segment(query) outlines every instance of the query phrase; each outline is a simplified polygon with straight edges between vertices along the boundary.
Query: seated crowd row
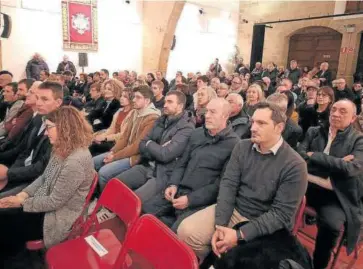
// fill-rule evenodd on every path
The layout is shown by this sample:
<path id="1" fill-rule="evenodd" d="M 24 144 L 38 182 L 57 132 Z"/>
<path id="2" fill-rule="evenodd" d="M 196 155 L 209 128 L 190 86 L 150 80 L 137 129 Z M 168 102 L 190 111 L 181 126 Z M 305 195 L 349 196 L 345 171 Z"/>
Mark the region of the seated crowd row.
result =
<path id="1" fill-rule="evenodd" d="M 202 262 L 212 249 L 218 255 L 237 245 L 238 241 L 250 241 L 258 237 L 271 234 L 279 229 L 292 229 L 294 217 L 304 195 L 319 214 L 317 240 L 314 256 L 314 268 L 326 268 L 342 226 L 347 223 L 348 252 L 352 251 L 358 239 L 361 225 L 363 189 L 361 179 L 363 168 L 363 135 L 352 126 L 357 123 L 357 89 L 354 93 L 343 83 L 338 83 L 336 88 L 320 87 L 306 76 L 296 85 L 288 78 L 282 78 L 275 87 L 267 84 L 267 79 L 253 81 L 245 90 L 241 88 L 243 82 L 240 75 L 233 76 L 230 88 L 216 77 L 210 79 L 205 75 L 197 76 L 195 89 L 192 78 L 187 82 L 180 72 L 168 87 L 160 71 L 150 86 L 142 79 L 135 80 L 136 74 L 125 78 L 128 87 L 124 87 L 122 76 L 108 80 L 108 70 L 102 69 L 101 81 L 89 84 L 89 91 L 78 92 L 73 87 L 67 87 L 72 97 L 65 99 L 65 85 L 48 79 L 42 83 L 26 79 L 5 84 L 3 88 L 3 97 L 7 108 L 1 124 L 3 138 L 0 142 L 0 229 L 0 255 L 6 255 L 23 245 L 26 240 L 44 238 L 45 245 L 49 247 L 65 239 L 73 223 L 80 213 L 93 178 L 93 168 L 99 173 L 100 192 L 111 178 L 118 178 L 139 196 L 142 202 L 142 211 L 157 216 L 191 247 Z M 232 227 L 240 221 L 250 221 L 236 232 Z M 10 76 L 8 71 L 0 74 Z"/>

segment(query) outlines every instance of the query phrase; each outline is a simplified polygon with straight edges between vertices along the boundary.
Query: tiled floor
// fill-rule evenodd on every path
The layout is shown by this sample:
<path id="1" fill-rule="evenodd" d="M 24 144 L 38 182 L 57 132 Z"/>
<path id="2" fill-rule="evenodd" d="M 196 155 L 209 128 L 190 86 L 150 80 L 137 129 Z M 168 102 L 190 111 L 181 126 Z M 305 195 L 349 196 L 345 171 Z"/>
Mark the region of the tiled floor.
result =
<path id="1" fill-rule="evenodd" d="M 298 237 L 301 243 L 307 248 L 311 255 L 313 253 L 314 247 L 314 241 L 307 236 L 305 235 L 307 234 L 314 237 L 315 239 L 316 231 L 316 226 L 314 225 L 309 225 L 300 230 L 302 231 L 298 233 Z M 350 255 L 349 258 L 346 253 L 346 249 L 343 247 L 343 251 L 337 264 L 334 269 L 341 269 L 346 268 L 346 267 L 351 259 Z M 359 256 L 358 260 L 353 268 L 356 269 L 362 269 L 363 267 L 363 250 L 362 250 Z"/>

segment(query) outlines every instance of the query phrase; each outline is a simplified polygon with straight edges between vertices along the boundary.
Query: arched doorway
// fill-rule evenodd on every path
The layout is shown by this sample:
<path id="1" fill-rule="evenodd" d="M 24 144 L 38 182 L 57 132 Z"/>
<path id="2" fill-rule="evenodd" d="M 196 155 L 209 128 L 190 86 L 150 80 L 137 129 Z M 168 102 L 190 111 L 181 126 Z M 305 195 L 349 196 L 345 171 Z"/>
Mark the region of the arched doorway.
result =
<path id="1" fill-rule="evenodd" d="M 300 67 L 308 66 L 311 70 L 315 65 L 325 61 L 329 62 L 329 68 L 333 71 L 334 77 L 337 72 L 339 61 L 340 51 L 342 40 L 342 34 L 328 27 L 311 27 L 303 28 L 294 33 L 290 38 L 289 46 L 288 63 L 292 60 L 297 60 Z"/>

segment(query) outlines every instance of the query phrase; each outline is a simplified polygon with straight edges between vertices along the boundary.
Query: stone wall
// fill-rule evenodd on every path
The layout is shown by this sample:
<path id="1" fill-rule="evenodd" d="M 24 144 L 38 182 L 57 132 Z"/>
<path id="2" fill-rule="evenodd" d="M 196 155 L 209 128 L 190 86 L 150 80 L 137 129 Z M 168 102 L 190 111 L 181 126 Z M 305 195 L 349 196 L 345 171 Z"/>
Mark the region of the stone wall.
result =
<path id="1" fill-rule="evenodd" d="M 357 60 L 360 39 L 360 35 L 363 29 L 363 18 L 352 18 L 347 17 L 343 18 L 331 18 L 272 24 L 270 25 L 274 28 L 266 28 L 263 58 L 263 64 L 272 61 L 279 65 L 286 65 L 287 63 L 289 44 L 289 38 L 296 32 L 306 27 L 313 26 L 322 26 L 331 28 L 339 32 L 343 35 L 342 40 L 342 47 L 355 47 L 355 52 L 348 54 L 341 54 L 339 59 L 338 76 L 346 78 L 350 82 L 355 71 Z M 280 20 L 301 18 L 333 14 L 336 10 L 336 1 L 321 2 L 317 1 L 313 2 L 308 1 L 304 2 L 270 2 L 250 1 L 250 2 L 240 2 L 240 22 L 238 31 L 239 35 L 238 44 L 243 58 L 247 64 L 250 58 L 253 24 L 257 22 L 264 22 Z M 347 33 L 344 26 L 348 24 L 355 24 L 355 31 L 352 33 Z M 248 23 L 241 22 L 246 19 Z"/>

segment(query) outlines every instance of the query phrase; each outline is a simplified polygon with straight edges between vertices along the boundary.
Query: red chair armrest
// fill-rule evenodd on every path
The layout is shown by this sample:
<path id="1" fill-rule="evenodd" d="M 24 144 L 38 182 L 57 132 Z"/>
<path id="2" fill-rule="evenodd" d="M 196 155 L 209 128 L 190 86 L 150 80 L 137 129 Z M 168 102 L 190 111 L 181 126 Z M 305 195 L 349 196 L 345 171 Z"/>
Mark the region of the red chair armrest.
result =
<path id="1" fill-rule="evenodd" d="M 32 240 L 34 241 L 30 241 L 26 242 L 26 248 L 29 250 L 34 250 L 32 251 L 39 250 L 40 250 L 44 248 L 45 247 L 44 245 L 44 241 L 42 240 Z"/>

